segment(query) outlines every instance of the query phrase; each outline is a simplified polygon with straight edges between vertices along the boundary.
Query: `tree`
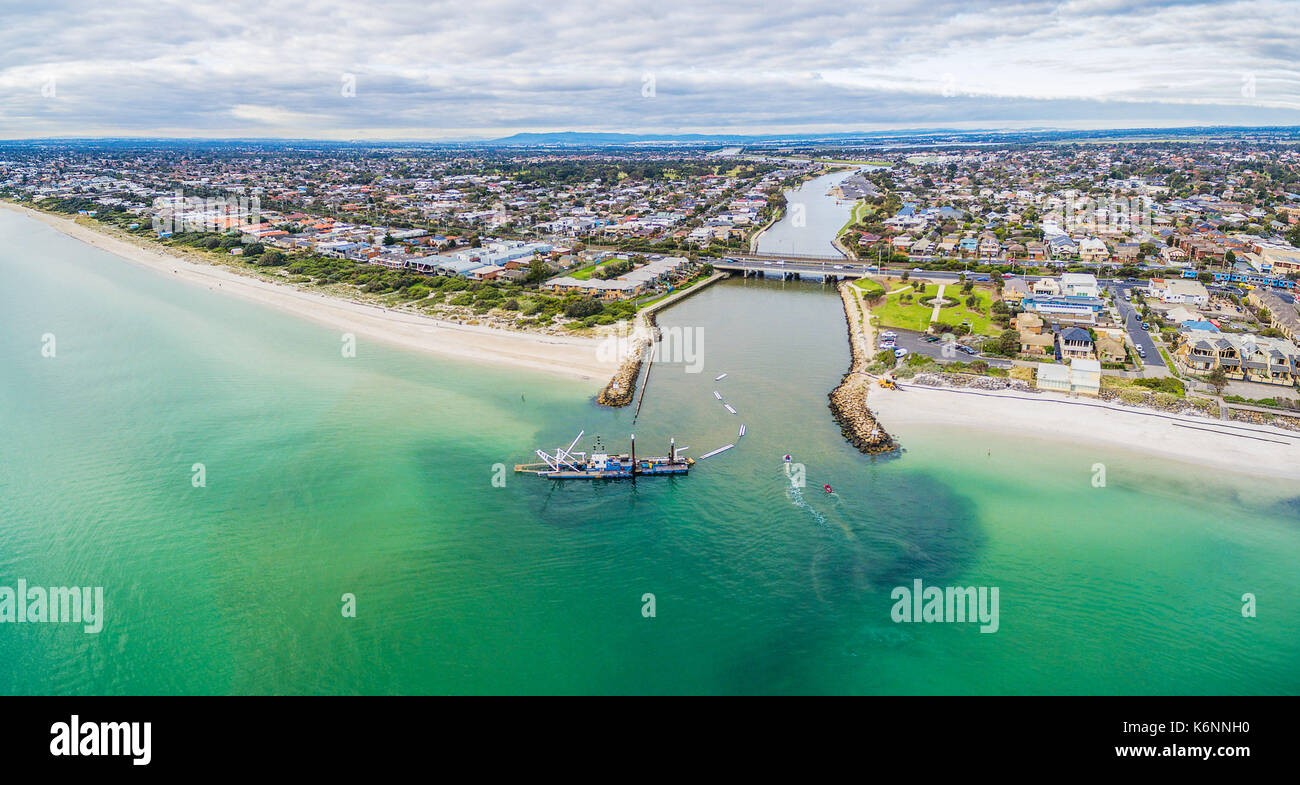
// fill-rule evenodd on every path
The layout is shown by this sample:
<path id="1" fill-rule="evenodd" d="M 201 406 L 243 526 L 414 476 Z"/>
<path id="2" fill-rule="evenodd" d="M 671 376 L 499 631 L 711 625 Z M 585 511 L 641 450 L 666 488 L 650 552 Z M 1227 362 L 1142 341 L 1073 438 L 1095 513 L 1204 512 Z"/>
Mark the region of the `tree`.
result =
<path id="1" fill-rule="evenodd" d="M 1020 346 L 1020 338 L 1018 332 L 1013 329 L 1005 329 L 999 336 L 997 340 L 997 346 L 999 353 L 1008 356 L 1014 356 L 1019 352 Z"/>
<path id="2" fill-rule="evenodd" d="M 386 233 L 383 239 L 383 245 L 387 246 L 391 246 L 397 243 L 397 240 L 390 233 Z"/>
<path id="3" fill-rule="evenodd" d="M 1222 395 L 1229 381 L 1225 371 L 1221 366 L 1216 367 L 1207 375 L 1206 380 L 1214 389 L 1216 395 Z"/>
<path id="4" fill-rule="evenodd" d="M 536 284 L 546 279 L 550 275 L 550 270 L 546 263 L 536 254 L 530 263 L 528 272 L 526 278 L 527 282 Z"/>

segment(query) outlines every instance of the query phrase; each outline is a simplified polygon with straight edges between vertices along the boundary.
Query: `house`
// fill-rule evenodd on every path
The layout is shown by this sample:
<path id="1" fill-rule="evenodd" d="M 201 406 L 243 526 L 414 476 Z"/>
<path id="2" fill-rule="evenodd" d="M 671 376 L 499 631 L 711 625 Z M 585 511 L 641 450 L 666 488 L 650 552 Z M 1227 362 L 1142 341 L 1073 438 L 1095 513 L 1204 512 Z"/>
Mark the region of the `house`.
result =
<path id="1" fill-rule="evenodd" d="M 1128 358 L 1124 340 L 1120 337 L 1109 333 L 1099 332 L 1097 338 L 1095 348 L 1097 356 L 1100 362 L 1108 364 L 1124 364 Z"/>
<path id="2" fill-rule="evenodd" d="M 1060 331 L 1060 344 L 1062 357 L 1069 359 L 1092 359 L 1094 355 L 1094 342 L 1088 330 L 1078 327 L 1068 327 Z"/>
<path id="3" fill-rule="evenodd" d="M 1185 263 L 1187 259 L 1187 253 L 1183 250 L 1175 246 L 1167 246 L 1160 251 L 1160 255 L 1163 261 L 1168 265 L 1179 265 Z"/>
<path id="4" fill-rule="evenodd" d="M 1288 338 L 1294 342 L 1300 335 L 1300 315 L 1293 295 L 1289 300 L 1278 294 L 1265 289 L 1256 288 L 1250 291 L 1247 296 L 1247 301 L 1253 306 L 1266 310 L 1269 318 L 1270 326 L 1279 330 Z"/>
<path id="5" fill-rule="evenodd" d="M 1085 238 L 1079 242 L 1078 250 L 1078 254 L 1083 261 L 1099 262 L 1107 259 L 1110 255 L 1108 250 L 1104 242 L 1097 238 Z"/>
<path id="6" fill-rule="evenodd" d="M 1204 285 L 1198 281 L 1185 279 L 1175 279 L 1153 278 L 1150 283 L 1149 288 L 1150 294 L 1167 303 L 1186 303 L 1201 307 L 1205 306 L 1209 300 L 1209 294 Z"/>
<path id="7" fill-rule="evenodd" d="M 1018 314 L 1011 322 L 1019 335 L 1020 346 L 1019 350 L 1021 354 L 1044 356 L 1054 355 L 1055 343 L 1055 337 L 1045 326 L 1044 320 L 1036 314 L 1027 312 Z"/>
<path id="8" fill-rule="evenodd" d="M 1196 373 L 1206 373 L 1221 368 L 1229 379 L 1294 387 L 1300 379 L 1300 348 L 1288 340 L 1247 334 L 1212 332 L 1181 327 L 1176 334 L 1173 355 L 1175 361 L 1189 371 Z"/>
<path id="9" fill-rule="evenodd" d="M 1070 297 L 1062 295 L 1032 295 L 1021 300 L 1021 307 L 1025 310 L 1070 321 L 1094 323 L 1098 314 L 1103 310 L 1104 304 L 1099 298 L 1077 297 Z"/>
<path id="10" fill-rule="evenodd" d="M 1002 299 L 1010 305 L 1018 304 L 1022 301 L 1024 297 L 1030 295 L 1030 290 L 1029 286 L 1025 280 L 1017 278 L 1003 278 Z"/>
<path id="11" fill-rule="evenodd" d="M 1071 361 L 1070 368 L 1070 390 L 1071 394 L 1095 397 L 1099 396 L 1101 381 L 1101 363 L 1093 359 L 1076 359 Z"/>
<path id="12" fill-rule="evenodd" d="M 1036 295 L 1047 295 L 1054 296 L 1062 294 L 1061 285 L 1056 279 L 1048 278 L 1041 278 L 1031 285 L 1031 292 Z"/>
<path id="13" fill-rule="evenodd" d="M 1037 367 L 1036 378 L 1036 385 L 1037 389 L 1066 394 L 1070 394 L 1070 370 L 1067 366 L 1051 364 L 1041 364 Z"/>
<path id="14" fill-rule="evenodd" d="M 1080 273 L 1065 273 L 1061 275 L 1060 292 L 1067 296 L 1090 297 L 1095 298 L 1099 296 L 1099 290 L 1096 277 L 1092 274 Z"/>

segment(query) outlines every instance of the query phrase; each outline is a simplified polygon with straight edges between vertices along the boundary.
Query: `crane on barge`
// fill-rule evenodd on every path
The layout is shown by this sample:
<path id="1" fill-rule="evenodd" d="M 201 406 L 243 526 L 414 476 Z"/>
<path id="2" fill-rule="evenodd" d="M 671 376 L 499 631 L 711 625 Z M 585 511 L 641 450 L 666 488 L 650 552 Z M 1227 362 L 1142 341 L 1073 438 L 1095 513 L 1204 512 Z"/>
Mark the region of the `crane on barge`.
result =
<path id="1" fill-rule="evenodd" d="M 581 430 L 568 447 L 556 447 L 554 454 L 538 448 L 535 453 L 543 462 L 518 464 L 514 467 L 516 472 L 533 474 L 553 479 L 625 479 L 639 476 L 686 475 L 695 460 L 680 455 L 686 448 L 676 448 L 675 438 L 671 439 L 667 456 L 636 458 L 635 435 L 631 434 L 631 448 L 629 454 L 611 454 L 597 443 L 590 452 L 573 450 L 585 432 Z"/>

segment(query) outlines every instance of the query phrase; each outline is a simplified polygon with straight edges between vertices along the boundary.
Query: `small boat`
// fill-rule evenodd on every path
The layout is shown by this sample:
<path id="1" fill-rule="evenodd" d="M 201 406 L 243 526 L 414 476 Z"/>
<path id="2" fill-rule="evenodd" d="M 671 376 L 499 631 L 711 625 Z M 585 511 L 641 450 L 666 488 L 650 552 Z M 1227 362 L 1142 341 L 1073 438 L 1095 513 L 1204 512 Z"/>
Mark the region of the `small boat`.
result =
<path id="1" fill-rule="evenodd" d="M 790 463 L 792 460 L 791 454 L 787 454 L 783 456 L 783 461 L 786 463 Z"/>
<path id="2" fill-rule="evenodd" d="M 715 381 L 719 381 L 727 377 L 727 372 L 715 377 Z"/>
<path id="3" fill-rule="evenodd" d="M 724 408 L 725 408 L 732 414 L 736 416 L 737 412 L 733 407 L 728 404 L 724 404 Z"/>
<path id="4" fill-rule="evenodd" d="M 824 484 L 823 488 L 826 493 L 833 493 L 832 487 L 828 484 Z"/>
<path id="5" fill-rule="evenodd" d="M 743 437 L 746 433 L 746 427 L 743 423 L 740 427 L 738 434 L 738 438 Z"/>
<path id="6" fill-rule="evenodd" d="M 720 392 L 715 390 L 713 393 L 714 394 L 716 399 L 721 400 L 722 400 L 722 396 L 721 396 Z"/>

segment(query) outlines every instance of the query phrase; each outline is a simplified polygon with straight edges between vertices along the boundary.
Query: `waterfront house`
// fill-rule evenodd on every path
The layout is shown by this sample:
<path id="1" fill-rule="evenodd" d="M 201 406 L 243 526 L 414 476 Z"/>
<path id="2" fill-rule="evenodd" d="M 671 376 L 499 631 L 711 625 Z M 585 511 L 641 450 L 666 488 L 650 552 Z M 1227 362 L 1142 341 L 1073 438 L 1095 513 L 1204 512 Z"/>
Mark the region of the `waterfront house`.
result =
<path id="1" fill-rule="evenodd" d="M 1099 361 L 1092 359 L 1076 359 L 1071 361 L 1070 368 L 1070 392 L 1074 394 L 1095 397 L 1099 396 L 1101 381 L 1101 367 Z"/>
<path id="2" fill-rule="evenodd" d="M 1229 379 L 1292 387 L 1300 380 L 1300 348 L 1288 340 L 1247 334 L 1213 332 L 1188 328 L 1184 326 L 1176 332 L 1173 356 L 1176 362 L 1190 372 L 1201 374 L 1221 368 Z"/>
<path id="3" fill-rule="evenodd" d="M 1036 387 L 1041 390 L 1068 394 L 1070 390 L 1070 372 L 1068 366 L 1051 364 L 1041 364 L 1037 367 L 1036 378 Z"/>
<path id="4" fill-rule="evenodd" d="M 1088 330 L 1078 327 L 1068 327 L 1060 331 L 1060 345 L 1062 358 L 1071 359 L 1092 359 L 1094 355 L 1094 342 Z"/>
<path id="5" fill-rule="evenodd" d="M 1013 328 L 1018 332 L 1020 346 L 1019 350 L 1021 354 L 1041 356 L 1053 355 L 1055 347 L 1055 338 L 1052 332 L 1045 328 L 1044 320 L 1038 315 L 1030 312 L 1026 312 L 1017 315 L 1012 321 Z"/>
<path id="6" fill-rule="evenodd" d="M 1097 357 L 1102 363 L 1111 364 L 1122 364 L 1128 359 L 1124 340 L 1120 336 L 1104 332 L 1098 332 L 1095 348 Z"/>

